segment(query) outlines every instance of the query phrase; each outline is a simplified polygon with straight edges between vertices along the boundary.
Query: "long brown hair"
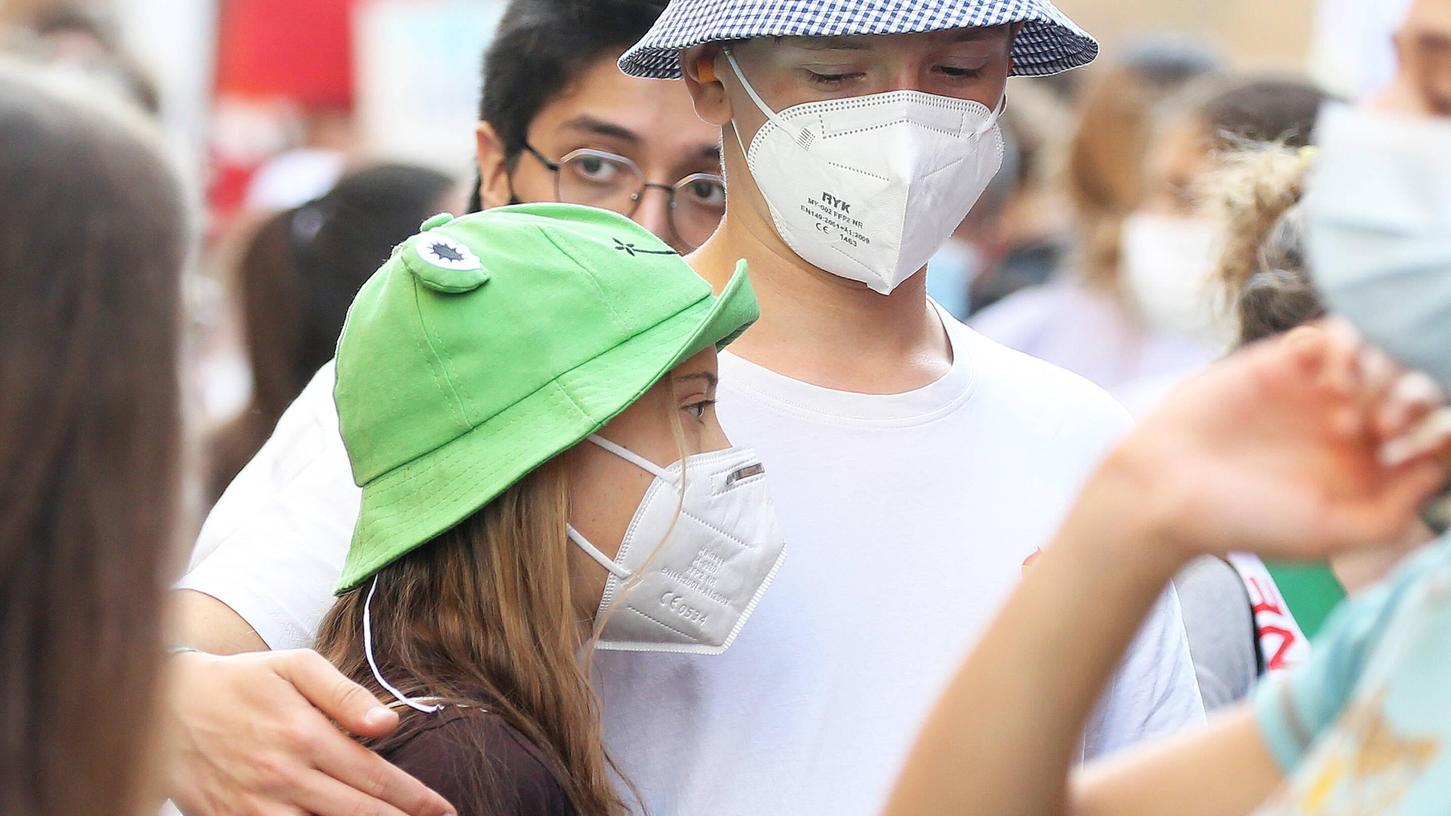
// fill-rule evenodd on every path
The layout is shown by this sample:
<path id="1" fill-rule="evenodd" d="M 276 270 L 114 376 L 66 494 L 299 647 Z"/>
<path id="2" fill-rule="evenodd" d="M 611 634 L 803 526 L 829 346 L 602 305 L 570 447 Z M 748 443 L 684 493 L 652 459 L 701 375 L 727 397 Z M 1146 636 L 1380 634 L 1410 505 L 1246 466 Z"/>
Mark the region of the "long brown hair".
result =
<path id="1" fill-rule="evenodd" d="M 598 701 L 590 685 L 580 647 L 579 624 L 573 602 L 568 555 L 569 481 L 563 463 L 556 457 L 457 526 L 379 571 L 371 607 L 372 649 L 381 673 L 409 697 L 440 698 L 450 703 L 485 708 L 503 717 L 554 761 L 556 777 L 578 811 L 589 816 L 624 813 L 627 809 L 610 782 L 612 766 L 603 749 Z M 316 648 L 348 676 L 385 699 L 391 696 L 377 684 L 366 661 L 361 625 L 368 584 L 344 594 L 324 618 Z M 471 783 L 483 802 L 493 800 L 499 813 L 510 811 L 497 785 L 491 784 L 482 761 Z M 411 732 L 406 723 L 397 736 L 370 745 L 383 751 Z"/>
<path id="2" fill-rule="evenodd" d="M 78 95 L 13 65 L 0 65 L 0 209 L 0 453 L 0 723 L 0 811 L 9 816 L 73 816 L 140 812 L 150 791 L 144 789 L 161 641 L 159 611 L 177 514 L 180 430 L 178 366 L 180 273 L 186 254 L 188 227 L 178 184 L 136 115 Z"/>

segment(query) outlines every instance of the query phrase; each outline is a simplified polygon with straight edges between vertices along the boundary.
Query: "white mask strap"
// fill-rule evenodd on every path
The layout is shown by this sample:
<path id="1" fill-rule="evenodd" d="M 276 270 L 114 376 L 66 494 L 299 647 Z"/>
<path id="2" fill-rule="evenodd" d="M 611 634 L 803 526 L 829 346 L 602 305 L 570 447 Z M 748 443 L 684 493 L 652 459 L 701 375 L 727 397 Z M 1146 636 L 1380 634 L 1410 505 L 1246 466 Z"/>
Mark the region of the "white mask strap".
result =
<path id="1" fill-rule="evenodd" d="M 629 462 L 659 478 L 672 483 L 676 480 L 663 469 L 654 463 L 615 443 L 598 435 L 591 435 L 586 439 L 597 446 Z"/>
<path id="2" fill-rule="evenodd" d="M 751 99 L 761 112 L 767 117 L 774 120 L 780 125 L 785 125 L 777 117 L 776 112 L 769 108 L 744 75 L 730 48 L 722 49 L 736 76 Z"/>
<path id="3" fill-rule="evenodd" d="M 787 132 L 791 132 L 791 126 L 766 104 L 747 79 L 735 58 L 731 49 L 727 47 L 722 50 L 743 88 L 756 106 L 769 120 Z M 799 144 L 804 148 L 810 144 L 814 137 L 805 127 L 797 130 L 796 138 Z M 731 127 L 742 150 L 742 156 L 747 154 L 740 136 L 739 130 L 733 122 Z"/>
<path id="4" fill-rule="evenodd" d="M 567 537 L 584 551 L 589 556 L 614 576 L 622 580 L 627 580 L 631 577 L 631 573 L 616 563 L 593 545 L 571 525 L 567 525 Z"/>
<path id="5" fill-rule="evenodd" d="M 997 107 L 983 125 L 980 126 L 974 133 L 974 137 L 980 137 L 985 134 L 995 126 L 1005 112 L 1007 100 L 1007 94 L 1004 92 Z"/>
<path id="6" fill-rule="evenodd" d="M 365 600 L 363 620 L 363 632 L 365 653 L 366 659 L 375 678 L 380 685 L 394 696 L 401 703 L 423 713 L 434 713 L 442 708 L 438 705 L 427 705 L 416 702 L 405 695 L 383 678 L 374 658 L 371 640 L 370 605 L 379 580 L 376 573 Z"/>

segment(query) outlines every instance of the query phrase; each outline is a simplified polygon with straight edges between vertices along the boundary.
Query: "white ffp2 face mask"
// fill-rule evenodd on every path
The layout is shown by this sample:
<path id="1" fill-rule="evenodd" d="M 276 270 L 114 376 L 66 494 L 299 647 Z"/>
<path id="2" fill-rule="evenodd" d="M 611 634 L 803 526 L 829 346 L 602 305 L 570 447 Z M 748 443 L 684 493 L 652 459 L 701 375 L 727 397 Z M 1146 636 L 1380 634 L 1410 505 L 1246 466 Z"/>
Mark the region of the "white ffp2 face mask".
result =
<path id="1" fill-rule="evenodd" d="M 737 447 L 694 455 L 664 469 L 610 441 L 593 435 L 588 440 L 655 476 L 621 542 L 617 556 L 612 560 L 570 526 L 568 537 L 610 573 L 596 616 L 596 649 L 718 654 L 732 644 L 774 577 L 785 556 L 785 541 L 766 490 L 764 466 L 752 450 Z"/>
<path id="2" fill-rule="evenodd" d="M 750 171 L 770 211 L 777 233 L 802 259 L 827 272 L 862 283 L 885 295 L 923 268 L 970 211 L 1002 164 L 1004 143 L 997 122 L 1004 106 L 994 111 L 977 102 L 907 90 L 803 104 L 776 113 L 769 108 L 746 79 L 730 50 L 725 55 L 750 98 L 767 118 L 748 148 L 741 144 Z"/>

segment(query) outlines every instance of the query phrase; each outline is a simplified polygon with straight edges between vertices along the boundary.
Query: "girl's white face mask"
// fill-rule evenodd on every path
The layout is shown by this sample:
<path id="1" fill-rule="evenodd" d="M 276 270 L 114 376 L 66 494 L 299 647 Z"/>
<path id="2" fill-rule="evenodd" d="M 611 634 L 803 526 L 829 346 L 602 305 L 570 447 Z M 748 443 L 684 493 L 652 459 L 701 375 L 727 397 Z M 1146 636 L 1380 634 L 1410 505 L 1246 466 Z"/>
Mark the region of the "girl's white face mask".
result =
<path id="1" fill-rule="evenodd" d="M 609 558 L 571 526 L 567 531 L 571 540 L 610 573 L 596 616 L 596 649 L 718 654 L 730 646 L 770 584 L 785 556 L 785 542 L 766 489 L 764 466 L 752 450 L 737 447 L 690 456 L 665 469 L 602 437 L 590 436 L 589 441 L 655 476 L 622 540 L 616 558 Z"/>
<path id="2" fill-rule="evenodd" d="M 920 271 L 960 224 L 1001 167 L 1004 143 L 997 123 L 1004 105 L 994 111 L 977 102 L 906 90 L 799 105 L 776 113 L 767 106 L 745 77 L 729 48 L 724 53 L 742 86 L 767 119 L 747 149 L 735 132 L 751 173 L 769 209 L 778 234 L 800 257 L 824 271 L 863 283 L 878 293 L 889 294 L 903 281 Z"/>
<path id="3" fill-rule="evenodd" d="M 597 649 L 609 650 L 720 654 L 733 642 L 769 586 L 785 556 L 785 541 L 766 490 L 764 465 L 751 449 L 736 447 L 691 456 L 664 468 L 600 436 L 590 436 L 588 441 L 655 475 L 621 542 L 617 556 L 612 560 L 569 525 L 567 537 L 610 573 L 595 619 Z M 366 658 L 376 680 L 402 704 L 423 712 L 435 712 L 442 706 L 406 696 L 383 677 L 372 652 L 370 606 L 379 579 L 375 575 L 364 604 L 363 637 Z"/>

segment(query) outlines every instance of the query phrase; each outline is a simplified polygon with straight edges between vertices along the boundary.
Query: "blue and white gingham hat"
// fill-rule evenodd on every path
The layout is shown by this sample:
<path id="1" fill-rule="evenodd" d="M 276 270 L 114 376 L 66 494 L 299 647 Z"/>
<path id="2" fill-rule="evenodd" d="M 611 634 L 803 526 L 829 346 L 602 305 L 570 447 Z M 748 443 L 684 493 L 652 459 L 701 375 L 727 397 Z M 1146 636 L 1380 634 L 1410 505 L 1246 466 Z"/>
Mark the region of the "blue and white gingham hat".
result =
<path id="1" fill-rule="evenodd" d="M 959 28 L 986 27 L 1022 21 L 1024 25 L 1013 52 L 1014 75 L 1047 75 L 1086 65 L 1098 55 L 1098 43 L 1047 0 L 673 0 L 644 38 L 625 53 L 618 64 L 626 74 L 648 78 L 673 79 L 680 77 L 679 50 L 706 43 L 769 36 L 832 36 L 913 33 Z"/>

